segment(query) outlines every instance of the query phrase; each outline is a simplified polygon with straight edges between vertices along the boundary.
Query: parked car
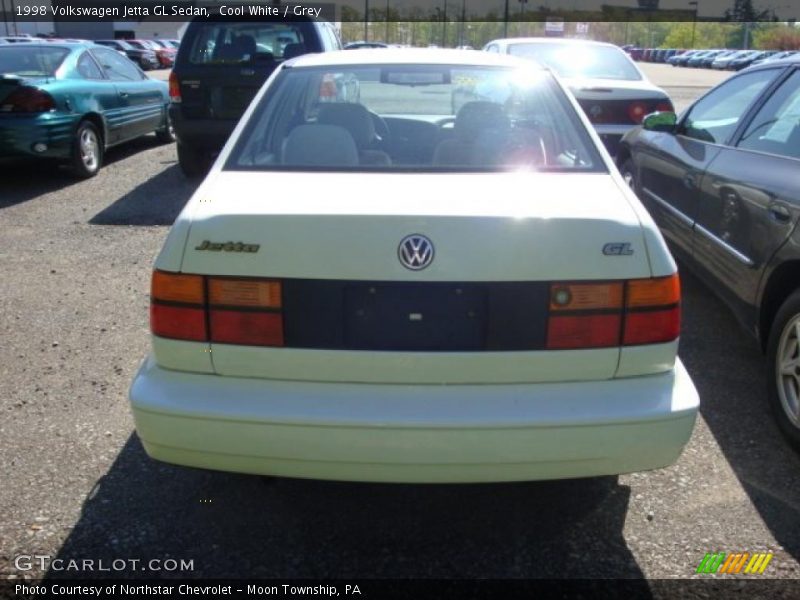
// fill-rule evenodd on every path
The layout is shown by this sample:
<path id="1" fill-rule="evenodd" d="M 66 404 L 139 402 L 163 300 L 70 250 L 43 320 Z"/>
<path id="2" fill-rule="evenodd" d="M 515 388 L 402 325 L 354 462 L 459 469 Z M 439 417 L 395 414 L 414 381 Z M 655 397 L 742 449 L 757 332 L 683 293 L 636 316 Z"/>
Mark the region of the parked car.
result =
<path id="1" fill-rule="evenodd" d="M 704 50 L 691 50 L 676 57 L 674 61 L 672 62 L 673 66 L 681 67 L 685 67 L 690 59 L 696 56 L 697 54 L 705 52 Z"/>
<path id="2" fill-rule="evenodd" d="M 750 64 L 753 66 L 767 62 L 789 58 L 799 53 L 797 50 L 791 50 L 789 51 L 777 51 L 769 56 L 755 60 Z"/>
<path id="3" fill-rule="evenodd" d="M 717 70 L 724 70 L 728 69 L 731 62 L 750 53 L 750 50 L 734 50 L 726 54 L 716 57 L 712 63 L 711 68 Z"/>
<path id="4" fill-rule="evenodd" d="M 397 482 L 488 482 L 598 476 L 663 467 L 675 462 L 691 434 L 698 408 L 697 391 L 677 355 L 680 292 L 676 266 L 650 217 L 624 182 L 574 100 L 552 73 L 525 60 L 475 51 L 384 49 L 308 54 L 281 66 L 253 101 L 207 177 L 178 218 L 154 266 L 151 299 L 152 352 L 131 383 L 130 400 L 139 438 L 150 457 L 170 463 L 227 471 L 319 479 Z M 331 101 L 324 82 L 343 73 L 370 83 L 373 93 L 361 103 Z M 507 92 L 505 101 L 476 100 L 451 113 L 450 96 L 467 78 Z M 352 188 L 382 190 L 368 198 Z M 301 190 L 288 201 L 282 190 Z"/>
<path id="5" fill-rule="evenodd" d="M 735 52 L 735 50 L 720 50 L 716 52 L 706 56 L 702 58 L 699 62 L 697 66 L 701 68 L 711 68 L 715 60 L 729 55 Z"/>
<path id="6" fill-rule="evenodd" d="M 630 50 L 629 54 L 633 61 L 642 61 L 643 49 L 638 47 L 635 47 Z"/>
<path id="7" fill-rule="evenodd" d="M 388 44 L 380 42 L 371 42 L 359 41 L 346 44 L 344 47 L 345 50 L 361 49 L 372 48 L 389 48 Z"/>
<path id="8" fill-rule="evenodd" d="M 729 78 L 699 99 L 678 118 L 672 112 L 653 115 L 624 138 L 618 159 L 621 172 L 650 211 L 679 258 L 692 269 L 727 303 L 746 330 L 754 335 L 767 357 L 768 399 L 780 429 L 794 447 L 800 449 L 800 249 L 800 176 L 800 57 L 755 66 Z"/>
<path id="9" fill-rule="evenodd" d="M 170 68 L 173 66 L 177 50 L 170 45 L 163 45 L 157 41 L 153 40 L 125 40 L 130 44 L 137 48 L 145 50 L 152 50 L 156 55 L 160 68 Z"/>
<path id="10" fill-rule="evenodd" d="M 753 51 L 748 51 L 748 52 L 732 60 L 728 65 L 728 69 L 738 71 L 750 66 L 754 61 L 761 58 L 765 58 L 769 55 L 767 52 Z"/>
<path id="11" fill-rule="evenodd" d="M 657 110 L 668 111 L 674 109 L 669 96 L 660 88 L 651 83 L 630 58 L 615 45 L 585 40 L 546 38 L 509 38 L 489 42 L 483 50 L 490 52 L 497 52 L 537 61 L 553 69 L 567 84 L 592 123 L 609 151 L 613 155 L 623 134 L 640 122 L 645 115 Z"/>
<path id="12" fill-rule="evenodd" d="M 710 50 L 704 50 L 693 55 L 686 60 L 683 66 L 690 68 L 696 68 L 700 66 L 700 61 L 708 57 L 712 57 L 717 55 L 721 52 L 718 50 Z"/>
<path id="13" fill-rule="evenodd" d="M 0 41 L 1 40 L 8 44 L 27 43 L 31 43 L 37 41 L 33 38 L 25 36 L 6 36 L 4 37 L 0 37 Z"/>
<path id="14" fill-rule="evenodd" d="M 136 63 L 141 69 L 145 70 L 155 69 L 159 67 L 158 58 L 153 50 L 141 48 L 137 48 L 123 40 L 96 40 L 95 43 L 101 45 L 111 48 L 123 54 Z"/>
<path id="15" fill-rule="evenodd" d="M 291 21 L 280 20 L 219 18 L 213 21 L 199 18 L 190 22 L 184 35 L 169 81 L 172 100 L 170 110 L 178 138 L 178 157 L 181 168 L 188 177 L 205 175 L 214 156 L 219 152 L 241 116 L 262 84 L 282 62 L 309 52 L 322 52 L 341 49 L 338 34 L 330 23 L 308 19 Z"/>
<path id="16" fill-rule="evenodd" d="M 175 141 L 167 110 L 169 101 L 167 83 L 149 79 L 134 63 L 113 50 L 92 44 L 54 44 L 35 42 L 28 44 L 7 45 L 0 48 L 0 158 L 16 158 L 53 159 L 69 164 L 76 175 L 83 178 L 95 175 L 102 165 L 106 149 L 154 131 L 161 142 Z"/>

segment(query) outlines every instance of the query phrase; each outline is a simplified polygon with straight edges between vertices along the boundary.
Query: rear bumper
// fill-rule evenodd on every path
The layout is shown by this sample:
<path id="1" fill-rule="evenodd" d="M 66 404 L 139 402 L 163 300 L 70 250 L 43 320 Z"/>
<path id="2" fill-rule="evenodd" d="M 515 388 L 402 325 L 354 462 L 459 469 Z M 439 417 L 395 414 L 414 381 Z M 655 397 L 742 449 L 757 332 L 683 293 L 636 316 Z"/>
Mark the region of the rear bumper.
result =
<path id="1" fill-rule="evenodd" d="M 0 116 L 0 158 L 52 158 L 65 159 L 70 157 L 74 133 L 79 115 L 65 115 L 58 113 L 49 113 L 44 115 L 30 116 Z M 46 144 L 46 150 L 40 152 L 34 151 L 34 144 Z"/>
<path id="2" fill-rule="evenodd" d="M 193 118 L 185 117 L 181 104 L 169 104 L 169 115 L 172 120 L 179 143 L 187 144 L 205 151 L 214 152 L 220 151 L 237 124 L 236 120 Z"/>
<path id="3" fill-rule="evenodd" d="M 616 156 L 622 138 L 627 132 L 636 127 L 636 125 L 629 124 L 617 125 L 608 125 L 598 124 L 595 128 L 604 145 L 612 157 Z"/>
<path id="4" fill-rule="evenodd" d="M 692 431 L 699 403 L 695 387 L 679 360 L 673 371 L 653 376 L 580 383 L 506 385 L 386 385 L 302 382 L 248 379 L 168 371 L 157 366 L 151 356 L 142 365 L 130 389 L 130 400 L 138 434 L 151 458 L 175 464 L 226 471 L 319 479 L 396 482 L 494 482 L 598 476 L 653 469 L 670 465 L 678 458 Z"/>

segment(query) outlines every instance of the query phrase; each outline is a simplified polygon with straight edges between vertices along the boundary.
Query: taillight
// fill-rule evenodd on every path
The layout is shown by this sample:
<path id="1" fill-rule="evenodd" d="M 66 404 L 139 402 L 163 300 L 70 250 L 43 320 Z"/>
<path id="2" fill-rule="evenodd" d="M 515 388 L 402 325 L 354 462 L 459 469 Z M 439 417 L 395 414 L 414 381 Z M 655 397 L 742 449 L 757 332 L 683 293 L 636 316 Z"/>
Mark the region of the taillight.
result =
<path id="1" fill-rule="evenodd" d="M 547 338 L 547 349 L 580 349 L 663 343 L 678 339 L 680 326 L 680 287 L 678 274 L 668 277 L 605 283 L 555 283 L 551 285 Z"/>
<path id="2" fill-rule="evenodd" d="M 622 345 L 633 345 L 663 343 L 678 339 L 680 328 L 680 283 L 678 273 L 668 277 L 651 279 L 633 280 L 628 282 L 626 296 L 625 318 Z"/>
<path id="3" fill-rule="evenodd" d="M 663 100 L 658 102 L 655 109 L 658 112 L 674 112 L 674 107 L 670 100 Z"/>
<path id="4" fill-rule="evenodd" d="M 171 273 L 155 271 L 152 278 L 151 291 L 150 323 L 152 333 L 160 337 L 191 341 L 204 341 L 208 340 L 205 293 L 205 283 L 202 276 Z"/>
<path id="5" fill-rule="evenodd" d="M 283 346 L 282 287 L 280 281 L 253 279 L 206 277 L 206 276 L 155 271 L 152 278 L 151 297 L 151 330 L 154 335 L 170 339 L 243 345 Z"/>
<path id="6" fill-rule="evenodd" d="M 208 281 L 209 294 L 210 336 L 212 342 L 231 344 L 270 346 L 282 346 L 284 342 L 282 309 L 282 287 L 280 282 L 272 280 L 217 278 L 211 277 Z"/>
<path id="7" fill-rule="evenodd" d="M 180 83 L 178 78 L 174 71 L 169 74 L 169 92 L 170 100 L 174 103 L 180 103 L 182 100 L 181 96 Z"/>
<path id="8" fill-rule="evenodd" d="M 641 123 L 645 115 L 648 114 L 648 108 L 646 104 L 642 102 L 632 102 L 628 107 L 628 115 L 631 120 L 635 123 Z"/>
<path id="9" fill-rule="evenodd" d="M 16 89 L 4 99 L 0 105 L 0 112 L 31 113 L 36 113 L 47 112 L 55 109 L 56 105 L 52 96 L 48 93 L 36 87 L 23 86 Z"/>

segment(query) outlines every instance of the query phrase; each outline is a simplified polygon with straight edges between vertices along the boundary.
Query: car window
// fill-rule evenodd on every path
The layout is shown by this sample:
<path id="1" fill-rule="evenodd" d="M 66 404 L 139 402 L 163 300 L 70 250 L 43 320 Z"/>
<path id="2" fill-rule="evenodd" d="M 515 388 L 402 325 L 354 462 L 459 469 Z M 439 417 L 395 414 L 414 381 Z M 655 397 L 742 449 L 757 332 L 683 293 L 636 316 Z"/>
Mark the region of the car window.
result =
<path id="1" fill-rule="evenodd" d="M 0 50 L 0 74 L 34 77 L 53 76 L 69 52 L 63 48 L 44 48 L 40 46 L 27 47 L 23 45 L 10 45 Z"/>
<path id="2" fill-rule="evenodd" d="M 800 159 L 800 71 L 795 71 L 776 91 L 758 112 L 737 144 L 740 148 L 771 153 L 787 157 Z"/>
<path id="3" fill-rule="evenodd" d="M 286 48 L 291 45 L 292 57 L 298 54 L 298 45 L 309 51 L 315 51 L 320 44 L 311 42 L 315 39 L 313 22 L 270 22 L 266 21 L 236 22 L 217 21 L 197 23 L 188 62 L 197 65 L 240 64 L 256 62 L 270 62 L 283 59 Z"/>
<path id="4" fill-rule="evenodd" d="M 486 49 L 487 52 L 495 53 L 499 53 L 499 47 L 495 44 L 490 44 Z"/>
<path id="5" fill-rule="evenodd" d="M 603 171 L 607 170 L 590 136 L 562 88 L 549 72 L 535 69 L 431 65 L 378 65 L 331 68 L 296 68 L 282 72 L 256 108 L 235 147 L 225 168 L 244 170 L 316 170 L 339 171 L 379 170 L 452 171 L 538 170 Z"/>
<path id="6" fill-rule="evenodd" d="M 706 142 L 723 144 L 727 142 L 747 110 L 759 95 L 776 76 L 777 69 L 766 69 L 738 76 L 723 83 L 701 99 L 691 107 L 681 126 L 681 135 Z"/>
<path id="7" fill-rule="evenodd" d="M 80 57 L 77 64 L 77 69 L 79 73 L 83 78 L 96 80 L 101 79 L 105 79 L 102 72 L 95 61 L 88 52 L 84 52 Z"/>
<path id="8" fill-rule="evenodd" d="M 559 42 L 548 43 L 539 42 L 535 43 L 514 43 L 508 46 L 509 54 L 531 60 L 550 67 L 563 77 L 579 77 L 637 81 L 642 79 L 640 72 L 621 49 L 611 46 L 563 43 Z"/>
<path id="9" fill-rule="evenodd" d="M 120 81 L 137 81 L 142 80 L 143 76 L 136 66 L 129 60 L 118 53 L 104 48 L 98 48 L 91 51 L 110 79 Z"/>

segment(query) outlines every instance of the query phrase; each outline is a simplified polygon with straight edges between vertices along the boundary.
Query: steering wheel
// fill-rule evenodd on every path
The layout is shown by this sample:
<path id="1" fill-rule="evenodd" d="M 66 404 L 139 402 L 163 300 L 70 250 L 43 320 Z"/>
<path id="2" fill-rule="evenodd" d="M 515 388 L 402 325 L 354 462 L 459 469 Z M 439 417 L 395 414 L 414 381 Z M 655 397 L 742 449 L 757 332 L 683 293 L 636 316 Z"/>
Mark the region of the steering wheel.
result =
<path id="1" fill-rule="evenodd" d="M 375 132 L 379 139 L 379 144 L 383 145 L 387 145 L 391 137 L 391 132 L 389 127 L 385 120 L 379 115 L 373 111 L 369 111 L 369 114 L 373 122 Z"/>

